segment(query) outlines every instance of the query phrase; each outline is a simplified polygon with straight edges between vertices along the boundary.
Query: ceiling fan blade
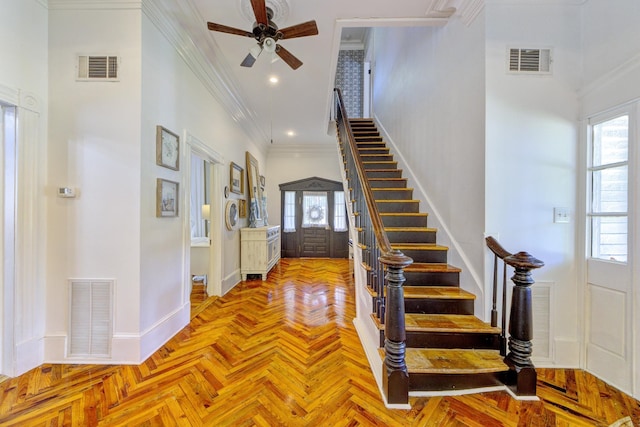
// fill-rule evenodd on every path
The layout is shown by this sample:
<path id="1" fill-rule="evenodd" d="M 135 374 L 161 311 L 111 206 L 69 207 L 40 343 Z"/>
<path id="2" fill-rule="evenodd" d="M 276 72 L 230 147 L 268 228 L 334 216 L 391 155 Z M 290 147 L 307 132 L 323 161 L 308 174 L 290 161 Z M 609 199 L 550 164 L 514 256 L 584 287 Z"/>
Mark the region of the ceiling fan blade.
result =
<path id="1" fill-rule="evenodd" d="M 277 30 L 279 35 L 281 36 L 277 38 L 286 39 L 316 35 L 318 34 L 318 29 L 315 20 L 311 20 L 303 23 Z"/>
<path id="2" fill-rule="evenodd" d="M 243 30 L 219 24 L 208 22 L 207 25 L 208 29 L 212 31 L 216 31 L 231 34 L 245 36 L 249 37 L 254 38 L 254 33 Z"/>
<path id="3" fill-rule="evenodd" d="M 278 44 L 275 51 L 278 56 L 294 70 L 298 69 L 303 64 L 300 60 L 287 50 L 283 47 Z"/>
<path id="4" fill-rule="evenodd" d="M 251 0 L 251 4 L 258 24 L 262 24 L 268 27 L 268 20 L 267 11 L 266 7 L 265 0 Z"/>

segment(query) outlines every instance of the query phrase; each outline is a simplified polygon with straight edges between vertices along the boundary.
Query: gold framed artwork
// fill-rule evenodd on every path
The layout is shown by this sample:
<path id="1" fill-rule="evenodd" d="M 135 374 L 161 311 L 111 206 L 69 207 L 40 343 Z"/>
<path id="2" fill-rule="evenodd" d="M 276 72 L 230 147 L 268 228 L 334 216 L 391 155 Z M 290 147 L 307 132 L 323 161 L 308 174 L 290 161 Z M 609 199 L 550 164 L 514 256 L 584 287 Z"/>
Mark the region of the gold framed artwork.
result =
<path id="1" fill-rule="evenodd" d="M 230 166 L 230 186 L 231 192 L 238 194 L 244 194 L 244 169 L 238 165 L 231 161 Z"/>
<path id="2" fill-rule="evenodd" d="M 156 198 L 156 217 L 178 217 L 179 191 L 179 183 L 159 178 L 157 179 Z"/>
<path id="3" fill-rule="evenodd" d="M 242 199 L 239 199 L 238 202 L 239 217 L 242 218 L 246 218 L 247 216 L 247 205 L 246 200 Z"/>
<path id="4" fill-rule="evenodd" d="M 156 134 L 156 163 L 161 166 L 174 170 L 179 170 L 179 153 L 180 147 L 178 135 L 159 125 L 158 124 Z"/>
<path id="5" fill-rule="evenodd" d="M 255 209 L 255 219 L 260 222 L 262 218 L 261 214 L 262 210 L 261 204 L 262 194 L 259 178 L 260 178 L 258 161 L 247 150 L 246 155 L 246 162 L 249 192 L 249 209 L 251 209 L 251 204 L 254 203 Z"/>
<path id="6" fill-rule="evenodd" d="M 239 215 L 238 205 L 237 200 L 233 199 L 227 201 L 225 208 L 225 221 L 227 229 L 231 231 L 236 229 L 238 225 Z"/>

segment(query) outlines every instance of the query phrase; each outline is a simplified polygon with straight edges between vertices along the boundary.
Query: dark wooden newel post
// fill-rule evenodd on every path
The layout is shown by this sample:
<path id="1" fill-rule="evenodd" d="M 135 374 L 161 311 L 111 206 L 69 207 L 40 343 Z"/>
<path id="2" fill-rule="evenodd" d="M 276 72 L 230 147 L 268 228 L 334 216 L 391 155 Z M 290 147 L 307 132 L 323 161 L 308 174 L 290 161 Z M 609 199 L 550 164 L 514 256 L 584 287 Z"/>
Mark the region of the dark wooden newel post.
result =
<path id="1" fill-rule="evenodd" d="M 403 286 L 405 279 L 403 269 L 414 261 L 399 251 L 397 249 L 380 257 L 380 261 L 387 267 L 386 282 L 387 280 L 385 323 L 385 356 L 383 368 L 383 389 L 386 394 L 387 402 L 391 404 L 397 404 L 408 403 L 409 379 L 405 358 L 406 339 L 405 324 L 405 316 Z"/>
<path id="2" fill-rule="evenodd" d="M 513 289 L 510 317 L 508 346 L 509 352 L 505 358 L 505 362 L 510 368 L 506 383 L 517 396 L 535 396 L 537 376 L 534 365 L 531 361 L 533 332 L 532 317 L 532 304 L 531 287 L 534 283 L 530 270 L 542 267 L 544 263 L 525 252 L 520 252 L 504 258 L 504 262 L 515 269 L 515 273 L 512 279 L 515 285 Z"/>

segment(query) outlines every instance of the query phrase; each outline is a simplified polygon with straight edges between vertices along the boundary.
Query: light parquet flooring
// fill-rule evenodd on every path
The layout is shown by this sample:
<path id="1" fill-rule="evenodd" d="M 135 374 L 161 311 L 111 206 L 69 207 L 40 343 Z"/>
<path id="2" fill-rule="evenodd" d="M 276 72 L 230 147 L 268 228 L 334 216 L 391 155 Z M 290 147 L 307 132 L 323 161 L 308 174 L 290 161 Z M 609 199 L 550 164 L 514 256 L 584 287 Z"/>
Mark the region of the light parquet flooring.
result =
<path id="1" fill-rule="evenodd" d="M 606 426 L 628 415 L 640 427 L 640 403 L 582 371 L 539 369 L 539 402 L 516 402 L 505 391 L 454 397 L 411 398 L 412 409 L 408 411 L 386 409 L 380 399 L 376 385 L 352 323 L 355 314 L 353 289 L 347 260 L 282 259 L 265 282 L 258 280 L 242 282 L 226 295 L 206 304 L 183 330 L 139 366 L 45 365 L 0 384 L 0 426 L 11 426 L 386 426 Z"/>

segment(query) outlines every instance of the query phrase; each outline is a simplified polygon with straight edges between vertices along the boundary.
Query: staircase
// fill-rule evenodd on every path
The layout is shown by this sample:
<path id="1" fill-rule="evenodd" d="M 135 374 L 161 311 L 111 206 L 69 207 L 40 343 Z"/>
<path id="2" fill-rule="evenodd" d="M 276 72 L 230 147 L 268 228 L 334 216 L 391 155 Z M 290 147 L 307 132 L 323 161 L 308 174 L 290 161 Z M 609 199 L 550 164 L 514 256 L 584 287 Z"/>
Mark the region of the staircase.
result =
<path id="1" fill-rule="evenodd" d="M 447 263 L 448 248 L 437 243 L 437 230 L 428 226 L 428 214 L 420 212 L 420 201 L 415 199 L 412 188 L 407 187 L 407 181 L 371 119 L 351 119 L 349 121 L 359 155 L 388 239 L 391 247 L 413 259 L 413 263 L 404 269 L 404 319 L 406 339 L 405 361 L 409 377 L 408 392 L 447 392 L 483 388 L 503 385 L 510 366 L 504 363 L 505 350 L 500 328 L 489 325 L 474 315 L 474 295 L 460 288 L 460 269 Z M 367 290 L 371 296 L 374 310 L 370 317 L 379 332 L 380 357 L 385 358 L 385 295 L 379 295 L 387 289 L 368 282 Z M 359 228 L 359 248 L 364 251 L 368 250 L 364 229 Z M 363 268 L 371 272 L 376 268 L 363 257 Z"/>

